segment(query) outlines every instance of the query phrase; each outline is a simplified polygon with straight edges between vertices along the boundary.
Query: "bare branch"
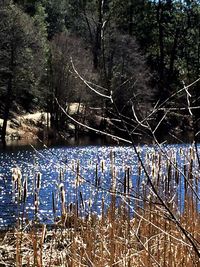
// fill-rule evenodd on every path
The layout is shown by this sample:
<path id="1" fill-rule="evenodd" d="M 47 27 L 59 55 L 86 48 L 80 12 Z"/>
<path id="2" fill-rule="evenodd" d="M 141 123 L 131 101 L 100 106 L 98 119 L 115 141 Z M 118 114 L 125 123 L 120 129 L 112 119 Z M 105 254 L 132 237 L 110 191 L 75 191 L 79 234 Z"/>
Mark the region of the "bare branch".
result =
<path id="1" fill-rule="evenodd" d="M 136 114 L 133 102 L 132 103 L 132 111 L 137 123 L 141 126 L 145 128 L 148 128 L 148 126 L 139 121 L 139 120 Z"/>
<path id="2" fill-rule="evenodd" d="M 57 99 L 58 98 L 55 98 L 56 102 L 64 114 L 73 121 L 77 124 L 94 132 L 104 135 L 108 136 L 119 141 L 123 141 L 123 142 L 131 144 L 132 142 L 130 140 L 122 138 L 118 136 L 111 134 L 105 132 L 94 128 L 86 125 L 78 121 L 68 114 L 65 110 L 60 104 Z"/>
<path id="3" fill-rule="evenodd" d="M 91 86 L 90 85 L 78 72 L 75 68 L 75 66 L 74 66 L 72 58 L 71 57 L 71 62 L 73 69 L 76 74 L 80 79 L 87 87 L 98 95 L 105 98 L 111 99 L 111 96 L 106 95 L 98 91 Z"/>
<path id="4" fill-rule="evenodd" d="M 193 115 L 191 111 L 190 105 L 190 101 L 191 95 L 188 91 L 187 87 L 185 86 L 185 82 L 183 81 L 184 88 L 186 93 L 188 106 L 188 110 L 190 115 L 192 116 Z"/>
<path id="5" fill-rule="evenodd" d="M 168 109 L 164 114 L 160 121 L 158 123 L 153 131 L 153 133 L 154 135 L 156 131 L 161 124 L 164 119 L 166 118 L 167 114 L 169 111 Z"/>

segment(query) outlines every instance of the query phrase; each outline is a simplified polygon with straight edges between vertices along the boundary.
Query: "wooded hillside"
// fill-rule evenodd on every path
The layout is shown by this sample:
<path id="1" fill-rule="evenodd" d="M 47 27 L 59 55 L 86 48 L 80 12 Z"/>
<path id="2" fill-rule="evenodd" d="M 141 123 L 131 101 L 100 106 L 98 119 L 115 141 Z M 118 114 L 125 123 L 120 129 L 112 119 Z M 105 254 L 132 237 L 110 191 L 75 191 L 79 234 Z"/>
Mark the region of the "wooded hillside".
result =
<path id="1" fill-rule="evenodd" d="M 67 119 L 59 107 L 57 102 L 66 109 L 66 103 L 83 103 L 91 108 L 101 108 L 97 115 L 112 120 L 113 131 L 121 129 L 120 121 L 116 123 L 118 116 L 107 98 L 100 96 L 112 94 L 112 98 L 120 113 L 128 118 L 127 125 L 131 124 L 128 130 L 132 131 L 137 120 L 142 121 L 155 106 L 159 107 L 150 119 L 155 127 L 162 119 L 162 124 L 157 128 L 160 132 L 180 130 L 184 131 L 190 128 L 198 131 L 200 91 L 198 82 L 200 71 L 200 5 L 198 0 L 186 0 L 182 1 L 164 0 L 155 1 L 145 0 L 119 0 L 94 1 L 90 0 L 40 0 L 34 1 L 26 0 L 6 1 L 1 1 L 0 10 L 0 116 L 4 121 L 1 131 L 1 138 L 5 139 L 7 120 L 15 114 L 36 110 L 41 110 L 50 113 L 51 121 L 50 125 L 53 129 L 60 130 L 67 129 Z M 84 115 L 84 120 L 91 121 L 91 112 Z M 194 82 L 189 90 L 179 90 Z M 100 125 L 102 129 L 106 129 L 106 119 Z M 165 115 L 166 110 L 171 111 Z M 99 93 L 95 93 L 95 87 Z"/>

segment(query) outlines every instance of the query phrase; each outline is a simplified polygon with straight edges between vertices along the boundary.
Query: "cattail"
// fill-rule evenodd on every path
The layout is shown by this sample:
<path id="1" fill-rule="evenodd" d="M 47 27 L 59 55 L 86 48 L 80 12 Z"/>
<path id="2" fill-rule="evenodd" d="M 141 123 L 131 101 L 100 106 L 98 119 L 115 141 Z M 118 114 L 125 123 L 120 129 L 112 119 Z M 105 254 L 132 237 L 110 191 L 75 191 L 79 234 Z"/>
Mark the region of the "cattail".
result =
<path id="1" fill-rule="evenodd" d="M 63 173 L 62 169 L 60 169 L 59 176 L 59 181 L 62 182 L 63 182 Z"/>
<path id="2" fill-rule="evenodd" d="M 62 214 L 63 215 L 67 214 L 66 213 L 65 204 L 65 193 L 64 184 L 61 184 L 60 186 L 61 200 Z"/>
<path id="3" fill-rule="evenodd" d="M 36 190 L 39 191 L 41 186 L 41 173 L 39 172 L 37 173 L 36 186 Z"/>
<path id="4" fill-rule="evenodd" d="M 25 204 L 28 193 L 28 185 L 27 178 L 28 180 L 27 175 L 24 180 L 23 191 L 23 201 Z"/>
<path id="5" fill-rule="evenodd" d="M 100 187 L 101 183 L 101 176 L 99 176 L 98 181 L 98 189 Z"/>
<path id="6" fill-rule="evenodd" d="M 138 173 L 139 179 L 141 177 L 142 169 L 141 164 L 142 163 L 138 162 Z"/>
<path id="7" fill-rule="evenodd" d="M 152 165 L 152 181 L 154 182 L 156 176 L 156 172 L 155 161 Z"/>
<path id="8" fill-rule="evenodd" d="M 162 157 L 161 153 L 159 153 L 158 158 L 158 165 L 157 169 L 158 167 L 157 176 L 157 186 L 159 186 L 161 171 L 161 157 Z"/>
<path id="9" fill-rule="evenodd" d="M 124 194 L 126 194 L 127 190 L 127 173 L 125 169 L 124 180 Z"/>
<path id="10" fill-rule="evenodd" d="M 168 167 L 167 183 L 167 189 L 169 193 L 170 190 L 170 186 L 172 175 L 172 166 L 170 161 Z"/>
<path id="11" fill-rule="evenodd" d="M 75 171 L 75 162 L 76 161 L 72 160 L 72 170 Z"/>
<path id="12" fill-rule="evenodd" d="M 98 187 L 98 163 L 96 163 L 95 176 L 95 186 Z"/>
<path id="13" fill-rule="evenodd" d="M 77 176 L 79 176 L 80 172 L 80 163 L 78 159 L 77 164 L 76 170 Z"/>
<path id="14" fill-rule="evenodd" d="M 53 209 L 54 221 L 56 217 L 56 206 L 55 199 L 54 192 L 52 192 L 52 207 Z"/>
<path id="15" fill-rule="evenodd" d="M 88 203 L 89 210 L 89 214 L 90 214 L 92 207 L 93 202 L 91 198 L 89 198 Z"/>
<path id="16" fill-rule="evenodd" d="M 40 243 L 41 247 L 41 249 L 43 244 L 44 244 L 46 232 L 46 227 L 45 223 L 42 227 L 42 233 Z"/>
<path id="17" fill-rule="evenodd" d="M 15 168 L 13 168 L 11 169 L 12 175 L 12 184 L 14 184 L 16 179 L 15 170 Z"/>
<path id="18" fill-rule="evenodd" d="M 13 200 L 15 199 L 14 195 L 16 190 L 17 190 L 17 197 L 18 201 L 21 200 L 22 192 L 21 193 L 22 189 L 21 182 L 22 178 L 22 174 L 21 171 L 17 166 L 16 168 L 12 168 L 11 170 L 12 174 L 12 186 Z"/>
<path id="19" fill-rule="evenodd" d="M 186 177 L 187 175 L 187 167 L 185 163 L 184 166 L 184 184 L 185 194 L 187 194 L 188 185 Z"/>
<path id="20" fill-rule="evenodd" d="M 110 153 L 110 157 L 111 167 L 113 164 L 113 151 L 111 149 Z"/>
<path id="21" fill-rule="evenodd" d="M 21 186 L 22 174 L 20 169 L 18 167 L 17 169 L 17 188 L 20 193 L 21 193 Z"/>
<path id="22" fill-rule="evenodd" d="M 127 170 L 127 191 L 129 195 L 130 192 L 130 167 L 128 167 Z"/>
<path id="23" fill-rule="evenodd" d="M 179 175 L 178 165 L 176 161 L 175 174 L 175 181 L 178 186 L 179 182 L 179 177 L 180 173 Z"/>
<path id="24" fill-rule="evenodd" d="M 85 207 L 84 203 L 83 198 L 81 190 L 79 194 L 80 194 L 80 197 L 81 203 L 83 210 Z"/>
<path id="25" fill-rule="evenodd" d="M 73 203 L 70 203 L 69 206 L 68 210 L 71 214 L 73 211 Z"/>
<path id="26" fill-rule="evenodd" d="M 193 172 L 192 174 L 193 170 L 193 158 L 191 157 L 189 166 L 188 179 L 192 179 L 193 177 Z"/>
<path id="27" fill-rule="evenodd" d="M 191 160 L 192 159 L 196 158 L 195 157 L 195 152 L 193 148 L 194 147 L 190 147 L 189 152 Z"/>
<path id="28" fill-rule="evenodd" d="M 75 186 L 76 188 L 81 185 L 81 183 L 85 182 L 84 181 L 84 180 L 80 175 L 80 164 L 78 160 L 77 162 L 76 175 L 75 182 Z"/>
<path id="29" fill-rule="evenodd" d="M 102 212 L 101 210 L 102 215 L 101 213 L 102 217 L 102 225 L 104 222 L 104 210 L 105 204 L 104 197 L 102 197 L 102 201 L 100 202 L 102 202 L 101 207 Z"/>
<path id="30" fill-rule="evenodd" d="M 34 200 L 35 214 L 39 213 L 38 212 L 39 204 L 38 194 L 36 191 L 34 194 Z"/>
<path id="31" fill-rule="evenodd" d="M 103 159 L 101 162 L 101 169 L 102 173 L 104 173 L 105 167 L 105 163 Z"/>
<path id="32" fill-rule="evenodd" d="M 65 201 L 65 195 L 64 184 L 63 183 L 61 184 L 60 185 L 61 198 L 61 202 L 64 203 Z"/>
<path id="33" fill-rule="evenodd" d="M 116 168 L 117 167 L 113 166 L 112 171 L 112 191 L 115 192 L 116 190 L 116 180 L 117 182 L 116 177 Z"/>

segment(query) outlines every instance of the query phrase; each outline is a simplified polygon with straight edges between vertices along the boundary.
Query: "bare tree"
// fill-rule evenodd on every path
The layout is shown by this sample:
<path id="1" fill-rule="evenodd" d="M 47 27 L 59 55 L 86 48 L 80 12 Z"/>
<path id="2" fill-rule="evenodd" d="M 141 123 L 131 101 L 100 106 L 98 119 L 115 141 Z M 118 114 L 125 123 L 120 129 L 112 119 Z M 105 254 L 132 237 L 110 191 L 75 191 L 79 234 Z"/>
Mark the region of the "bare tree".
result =
<path id="1" fill-rule="evenodd" d="M 79 78 L 87 85 L 90 90 L 94 92 L 101 97 L 108 99 L 112 104 L 117 115 L 122 124 L 124 129 L 127 133 L 129 139 L 122 138 L 111 134 L 106 132 L 98 131 L 97 129 L 84 125 L 88 128 L 98 133 L 113 137 L 119 141 L 123 141 L 132 145 L 143 170 L 146 178 L 149 185 L 150 189 L 158 202 L 168 220 L 169 220 L 176 226 L 193 249 L 196 255 L 200 258 L 199 247 L 199 243 L 195 236 L 190 232 L 186 228 L 181 222 L 178 217 L 171 204 L 174 197 L 170 200 L 166 201 L 161 195 L 159 190 L 152 179 L 152 176 L 149 172 L 144 161 L 143 160 L 133 138 L 133 131 L 130 131 L 125 117 L 121 113 L 115 102 L 111 91 L 106 94 L 102 94 L 99 89 L 98 91 L 95 87 L 91 87 L 85 79 L 79 74 Z M 177 92 L 175 92 L 159 105 L 156 105 L 142 121 L 139 120 L 135 110 L 133 106 L 132 107 L 133 114 L 138 125 L 150 131 L 153 139 L 163 155 L 167 158 L 171 166 L 174 166 L 174 169 L 178 171 L 178 173 L 182 175 L 190 188 L 198 200 L 199 202 L 200 198 L 196 189 L 185 174 L 181 172 L 179 168 L 167 155 L 164 148 L 162 146 L 158 141 L 155 135 L 155 132 L 159 125 L 162 124 L 163 119 L 170 110 L 165 110 L 163 117 L 153 129 L 151 121 L 153 114 L 156 114 L 159 110 L 163 109 L 170 99 L 174 98 L 178 94 L 182 92 L 186 92 L 187 96 L 188 107 L 187 108 L 189 113 L 192 114 L 190 103 L 188 98 L 190 95 L 189 90 L 194 84 L 198 83 L 200 79 L 198 79 L 191 84 L 182 88 Z M 79 124 L 81 124 L 70 116 L 67 113 L 59 103 L 60 102 L 56 99 L 58 105 L 62 111 L 66 116 L 74 121 Z M 192 175 L 192 169 L 188 172 Z M 74 66 L 75 73 L 77 72 Z M 84 126 L 82 123 L 81 126 Z"/>

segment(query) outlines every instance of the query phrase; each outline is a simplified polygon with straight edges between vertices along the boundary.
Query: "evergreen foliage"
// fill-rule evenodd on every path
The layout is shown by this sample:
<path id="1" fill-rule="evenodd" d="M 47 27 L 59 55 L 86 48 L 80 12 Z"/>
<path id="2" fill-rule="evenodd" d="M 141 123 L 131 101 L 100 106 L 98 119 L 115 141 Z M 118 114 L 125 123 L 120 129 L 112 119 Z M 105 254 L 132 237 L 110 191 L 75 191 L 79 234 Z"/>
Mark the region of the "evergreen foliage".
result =
<path id="1" fill-rule="evenodd" d="M 1 112 L 3 116 L 4 122 L 2 129 L 2 137 L 5 137 L 6 124 L 11 112 L 17 110 L 20 106 L 28 112 L 35 104 L 39 103 L 40 95 L 42 93 L 40 90 L 40 81 L 44 70 L 45 58 L 42 39 L 40 39 L 40 34 L 38 34 L 38 29 L 33 20 L 15 5 L 9 3 L 9 4 L 2 6 L 0 12 L 1 19 L 0 24 L 0 40 L 1 38 L 0 47 L 0 79 L 2 108 Z"/>
<path id="2" fill-rule="evenodd" d="M 52 113 L 58 112 L 53 106 L 53 98 L 58 90 L 62 92 L 63 101 L 80 101 L 95 103 L 96 96 L 92 97 L 84 91 L 87 96 L 79 97 L 83 91 L 83 85 L 79 82 L 74 81 L 70 64 L 70 57 L 74 57 L 76 68 L 82 72 L 80 74 L 101 86 L 113 91 L 115 100 L 121 110 L 126 113 L 127 109 L 122 108 L 132 101 L 136 103 L 143 101 L 142 105 L 148 110 L 153 103 L 164 101 L 171 93 L 179 90 L 184 84 L 188 84 L 198 78 L 200 65 L 200 5 L 198 0 L 186 1 L 159 0 L 155 1 L 146 0 L 142 1 L 138 0 L 112 0 L 102 1 L 86 0 L 82 1 L 66 0 L 38 0 L 34 1 L 26 0 L 20 0 L 2 2 L 0 8 L 1 19 L 0 24 L 0 85 L 1 117 L 5 120 L 6 108 L 6 102 L 9 102 L 9 110 L 15 109 L 20 105 L 27 111 L 37 104 L 39 109 L 43 107 Z M 168 102 L 169 107 L 187 105 L 186 97 L 179 94 L 174 102 Z M 193 88 L 191 100 L 194 106 L 199 106 L 199 89 L 197 84 Z M 99 101 L 99 106 L 108 108 L 104 101 Z M 196 122 L 198 119 L 198 112 L 194 112 Z M 56 118 L 58 114 L 50 114 Z M 7 94 L 9 100 L 5 101 Z"/>

